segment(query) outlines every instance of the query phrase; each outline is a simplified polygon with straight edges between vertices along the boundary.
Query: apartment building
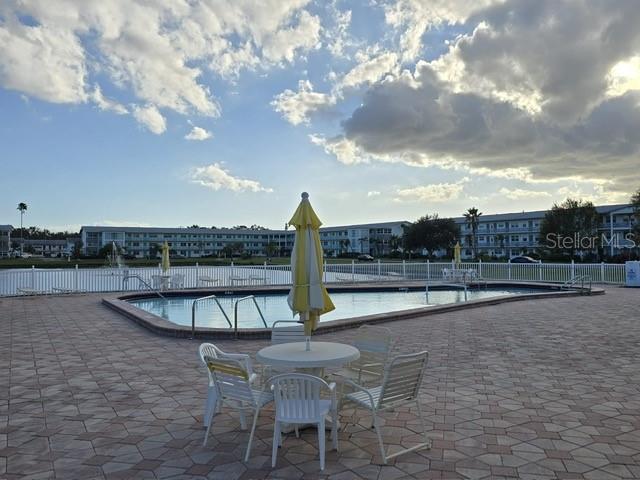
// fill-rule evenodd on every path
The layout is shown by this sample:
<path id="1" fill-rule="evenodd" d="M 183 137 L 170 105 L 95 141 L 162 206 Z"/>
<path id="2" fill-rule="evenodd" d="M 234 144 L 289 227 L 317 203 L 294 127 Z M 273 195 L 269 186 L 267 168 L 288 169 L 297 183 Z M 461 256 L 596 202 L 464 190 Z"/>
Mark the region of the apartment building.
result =
<path id="1" fill-rule="evenodd" d="M 140 258 L 157 255 L 157 248 L 166 241 L 169 245 L 172 255 L 188 258 L 196 258 L 210 256 L 222 256 L 228 250 L 224 247 L 242 243 L 242 251 L 253 256 L 265 256 L 271 251 L 280 256 L 289 255 L 293 246 L 295 230 L 203 228 L 118 227 L 108 226 L 82 226 L 81 237 L 84 255 L 96 255 L 106 245 L 114 243 L 129 255 Z M 402 236 L 402 225 L 410 222 L 400 221 L 329 227 L 320 228 L 321 243 L 327 255 L 332 256 L 348 252 L 381 255 L 390 253 L 394 239 Z"/>
<path id="2" fill-rule="evenodd" d="M 543 219 L 547 210 L 525 212 L 483 215 L 479 219 L 477 238 L 478 255 L 483 255 L 509 258 L 513 256 L 530 253 L 543 246 L 540 237 L 540 231 Z M 605 253 L 612 256 L 618 254 L 625 248 L 631 246 L 628 235 L 631 231 L 635 223 L 634 210 L 630 204 L 598 206 L 595 208 L 600 215 L 599 235 Z M 462 255 L 465 259 L 473 257 L 472 246 L 472 229 L 464 217 L 456 217 L 455 221 L 460 227 L 461 235 L 460 242 L 463 247 Z"/>
<path id="3" fill-rule="evenodd" d="M 4 257 L 8 256 L 11 249 L 11 233 L 14 228 L 10 225 L 0 225 L 0 257 Z"/>

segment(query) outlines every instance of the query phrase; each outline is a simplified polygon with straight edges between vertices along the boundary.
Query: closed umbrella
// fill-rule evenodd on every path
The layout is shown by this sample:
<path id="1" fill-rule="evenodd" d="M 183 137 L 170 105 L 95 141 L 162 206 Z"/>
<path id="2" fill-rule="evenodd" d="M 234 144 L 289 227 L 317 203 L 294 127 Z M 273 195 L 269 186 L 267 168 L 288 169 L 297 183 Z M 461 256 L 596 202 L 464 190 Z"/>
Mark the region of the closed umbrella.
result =
<path id="1" fill-rule="evenodd" d="M 454 262 L 457 266 L 458 265 L 461 263 L 461 247 L 458 241 L 454 247 Z"/>
<path id="2" fill-rule="evenodd" d="M 296 230 L 294 245 L 291 257 L 292 280 L 293 284 L 288 296 L 288 303 L 294 315 L 299 314 L 304 326 L 307 339 L 307 350 L 310 350 L 310 338 L 312 331 L 316 329 L 320 315 L 336 309 L 333 304 L 322 282 L 323 262 L 323 253 L 319 235 L 319 228 L 322 224 L 310 205 L 308 193 L 303 192 L 301 202 L 289 222 Z"/>
<path id="3" fill-rule="evenodd" d="M 162 252 L 161 269 L 163 273 L 167 273 L 169 271 L 170 265 L 169 250 L 169 246 L 166 240 L 162 246 Z"/>

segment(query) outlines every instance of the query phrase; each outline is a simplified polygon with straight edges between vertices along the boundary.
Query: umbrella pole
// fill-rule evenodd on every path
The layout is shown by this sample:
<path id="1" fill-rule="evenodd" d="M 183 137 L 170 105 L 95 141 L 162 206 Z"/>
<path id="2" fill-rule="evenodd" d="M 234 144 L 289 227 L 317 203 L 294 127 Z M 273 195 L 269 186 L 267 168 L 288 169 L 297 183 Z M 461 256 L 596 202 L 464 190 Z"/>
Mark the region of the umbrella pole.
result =
<path id="1" fill-rule="evenodd" d="M 303 322 L 305 333 L 306 340 L 305 341 L 305 349 L 306 351 L 310 351 L 310 346 L 311 332 L 312 326 L 309 324 L 310 320 L 310 313 L 308 312 L 301 312 L 300 315 Z"/>

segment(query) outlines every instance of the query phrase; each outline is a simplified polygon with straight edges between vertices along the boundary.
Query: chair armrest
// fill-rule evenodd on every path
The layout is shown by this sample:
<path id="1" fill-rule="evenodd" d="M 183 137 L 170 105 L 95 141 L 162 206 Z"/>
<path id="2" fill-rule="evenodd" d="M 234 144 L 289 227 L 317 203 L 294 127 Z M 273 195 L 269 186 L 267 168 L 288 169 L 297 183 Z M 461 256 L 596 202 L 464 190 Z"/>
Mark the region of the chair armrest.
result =
<path id="1" fill-rule="evenodd" d="M 228 353 L 224 352 L 224 357 L 231 359 L 237 360 L 245 364 L 245 367 L 250 377 L 254 375 L 253 371 L 253 367 L 252 363 L 251 358 L 248 354 L 236 353 Z"/>
<path id="2" fill-rule="evenodd" d="M 350 380 L 346 379 L 343 382 L 349 385 L 353 388 L 360 391 L 365 392 L 369 398 L 371 405 L 371 407 L 374 411 L 376 407 L 373 397 L 368 389 L 365 388 Z"/>
<path id="3" fill-rule="evenodd" d="M 333 392 L 335 392 L 337 387 L 336 382 L 330 382 L 328 385 L 329 390 Z"/>

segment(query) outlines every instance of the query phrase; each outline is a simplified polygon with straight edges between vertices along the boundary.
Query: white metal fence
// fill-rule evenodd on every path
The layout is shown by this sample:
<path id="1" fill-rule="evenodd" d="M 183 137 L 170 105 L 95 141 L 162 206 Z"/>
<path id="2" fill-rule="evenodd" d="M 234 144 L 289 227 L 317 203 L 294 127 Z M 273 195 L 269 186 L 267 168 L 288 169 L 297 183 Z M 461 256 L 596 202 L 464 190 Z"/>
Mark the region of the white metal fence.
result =
<path id="1" fill-rule="evenodd" d="M 423 281 L 442 281 L 445 269 L 462 269 L 475 271 L 478 277 L 488 280 L 538 281 L 545 282 L 566 282 L 579 275 L 589 275 L 594 283 L 623 284 L 625 279 L 625 266 L 621 264 L 555 264 L 551 263 L 527 264 L 468 262 L 455 266 L 450 262 L 399 262 L 387 263 L 383 262 L 331 264 L 325 264 L 324 280 L 328 283 L 353 282 L 388 282 L 412 280 Z M 69 269 L 42 269 L 38 268 L 24 269 L 0 270 L 0 296 L 78 292 L 107 292 L 144 290 L 157 282 L 162 273 L 158 267 L 110 268 L 79 268 Z M 290 265 L 232 266 L 196 266 L 181 266 L 171 267 L 169 275 L 161 278 L 165 286 L 182 284 L 184 288 L 209 287 L 228 287 L 254 285 L 286 285 L 291 283 Z"/>

